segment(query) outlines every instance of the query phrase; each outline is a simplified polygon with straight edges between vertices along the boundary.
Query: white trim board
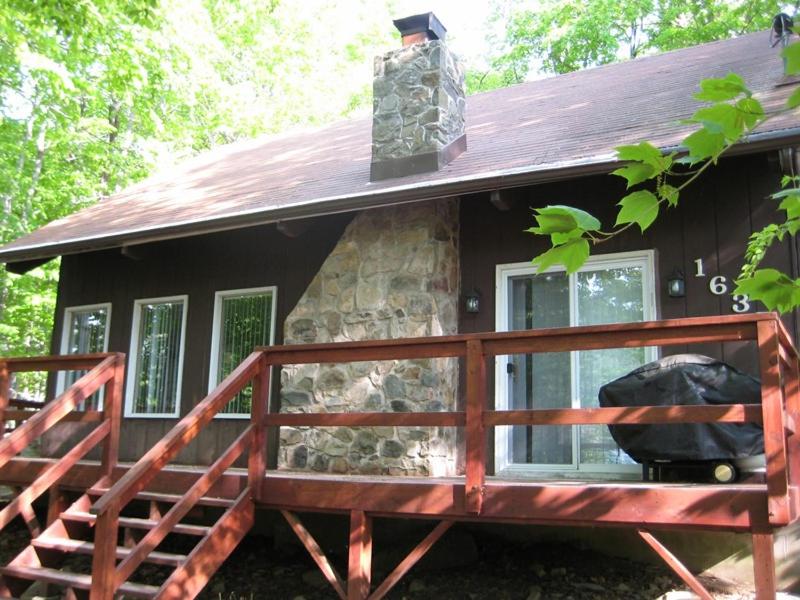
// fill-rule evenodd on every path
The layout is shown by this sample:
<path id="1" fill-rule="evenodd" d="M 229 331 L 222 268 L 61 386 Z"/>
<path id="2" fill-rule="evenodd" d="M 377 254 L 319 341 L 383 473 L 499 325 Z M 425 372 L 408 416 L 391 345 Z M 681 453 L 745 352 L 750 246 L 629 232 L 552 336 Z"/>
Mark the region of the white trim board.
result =
<path id="1" fill-rule="evenodd" d="M 640 469 L 639 465 L 597 464 L 578 465 L 577 435 L 572 433 L 573 459 L 572 464 L 542 465 L 511 463 L 508 453 L 511 427 L 495 427 L 495 469 L 497 473 L 512 473 L 518 476 L 526 473 L 532 475 L 546 473 L 551 475 L 584 473 L 624 475 Z M 577 272 L 582 272 L 626 266 L 641 265 L 643 272 L 643 320 L 655 320 L 657 313 L 655 274 L 655 250 L 644 250 L 592 256 Z M 511 277 L 536 274 L 536 268 L 529 261 L 496 265 L 495 314 L 495 331 L 509 331 L 509 309 L 508 282 Z M 495 361 L 495 396 L 496 410 L 508 409 L 508 382 L 507 365 L 510 361 L 510 356 L 496 356 Z M 571 281 L 570 286 L 570 325 L 574 322 L 576 315 Z M 656 351 L 648 347 L 645 360 L 650 361 L 656 359 Z M 573 376 L 572 402 L 574 406 L 579 400 Z M 551 267 L 543 272 L 564 272 L 563 267 Z M 572 369 L 574 373 L 577 353 L 572 352 Z"/>
<path id="2" fill-rule="evenodd" d="M 271 312 L 270 333 L 268 345 L 273 345 L 275 338 L 277 295 L 277 286 L 266 286 L 262 287 L 215 291 L 212 327 L 212 334 L 210 354 L 208 385 L 208 393 L 212 392 L 218 384 L 216 380 L 216 374 L 218 367 L 218 361 L 222 311 L 222 303 L 224 299 L 231 297 L 254 295 L 265 293 L 270 293 L 272 302 Z M 250 419 L 250 413 L 224 413 L 220 412 L 214 417 L 221 419 Z"/>
<path id="3" fill-rule="evenodd" d="M 132 325 L 128 363 L 124 415 L 127 418 L 174 418 L 179 416 L 182 387 L 186 329 L 188 309 L 188 294 L 163 297 L 138 299 L 134 301 Z M 171 413 L 133 413 L 134 382 L 138 358 L 139 334 L 139 329 L 141 318 L 141 305 L 146 304 L 153 304 L 164 303 L 174 301 L 182 301 L 183 305 L 177 379 L 176 384 L 175 411 Z"/>
<path id="4" fill-rule="evenodd" d="M 69 334 L 71 329 L 71 324 L 72 314 L 78 312 L 86 312 L 96 309 L 106 308 L 106 320 L 102 352 L 108 352 L 109 335 L 112 313 L 112 302 L 103 302 L 101 303 L 73 306 L 65 307 L 63 313 L 63 320 L 61 330 L 61 336 L 59 348 L 60 354 L 65 355 L 69 354 L 68 347 Z M 65 378 L 65 371 L 58 371 L 56 383 L 56 396 L 64 392 L 66 383 Z M 101 393 L 99 405 L 99 409 L 102 409 L 104 388 L 101 388 Z"/>

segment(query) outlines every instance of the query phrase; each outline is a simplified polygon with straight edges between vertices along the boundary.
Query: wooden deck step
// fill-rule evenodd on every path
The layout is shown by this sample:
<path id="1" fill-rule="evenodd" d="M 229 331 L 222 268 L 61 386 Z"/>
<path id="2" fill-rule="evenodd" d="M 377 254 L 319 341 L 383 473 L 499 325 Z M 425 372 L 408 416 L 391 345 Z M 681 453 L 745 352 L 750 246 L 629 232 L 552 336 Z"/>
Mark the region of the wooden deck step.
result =
<path id="1" fill-rule="evenodd" d="M 134 498 L 138 500 L 151 501 L 166 503 L 175 503 L 181 499 L 182 495 L 156 492 L 139 492 Z M 223 508 L 228 508 L 234 505 L 234 499 L 212 497 L 202 497 L 194 504 L 205 506 Z M 103 495 L 107 492 L 109 488 L 93 487 L 86 491 L 91 496 L 98 497 Z"/>
<path id="2" fill-rule="evenodd" d="M 149 530 L 153 528 L 157 525 L 158 521 L 148 519 L 125 517 L 119 517 L 119 526 L 135 529 Z M 212 528 L 200 525 L 188 524 L 178 524 L 172 529 L 172 533 L 196 536 L 205 536 Z M 65 521 L 81 522 L 93 525 L 96 520 L 96 516 L 88 512 L 70 511 L 60 513 L 59 518 Z"/>
<path id="3" fill-rule="evenodd" d="M 7 566 L 9 567 L 0 567 L 0 576 L 49 583 L 72 588 L 87 590 L 91 588 L 92 575 L 86 575 L 66 572 L 44 567 Z M 120 586 L 118 592 L 128 597 L 150 599 L 156 597 L 159 587 L 142 584 L 126 582 Z"/>
<path id="4" fill-rule="evenodd" d="M 40 537 L 31 541 L 31 545 L 36 549 L 51 550 L 88 555 L 92 555 L 94 551 L 94 544 L 91 542 L 67 538 L 47 537 Z M 186 555 L 175 554 L 155 551 L 151 551 L 147 556 L 144 562 L 175 567 L 180 566 L 186 559 Z M 121 560 L 127 557 L 131 553 L 131 549 L 123 547 L 116 547 L 116 558 Z"/>

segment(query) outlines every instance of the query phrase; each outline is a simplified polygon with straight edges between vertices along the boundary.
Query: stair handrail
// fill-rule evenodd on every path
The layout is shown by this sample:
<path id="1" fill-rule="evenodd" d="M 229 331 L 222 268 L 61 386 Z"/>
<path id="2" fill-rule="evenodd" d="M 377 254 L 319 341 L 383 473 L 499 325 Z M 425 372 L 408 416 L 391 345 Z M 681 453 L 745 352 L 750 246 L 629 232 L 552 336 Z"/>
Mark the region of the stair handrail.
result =
<path id="1" fill-rule="evenodd" d="M 91 600 L 110 600 L 118 589 L 198 501 L 246 450 L 250 450 L 248 464 L 249 472 L 254 473 L 265 463 L 265 441 L 263 416 L 266 412 L 269 382 L 269 371 L 263 351 L 257 350 L 249 355 L 244 361 L 182 419 L 152 448 L 96 501 L 89 511 L 97 516 L 95 528 L 95 551 L 92 568 Z M 153 480 L 166 464 L 188 445 L 211 420 L 252 380 L 253 384 L 251 423 L 142 539 L 131 550 L 127 557 L 117 566 L 115 558 L 120 510 Z"/>
<path id="2" fill-rule="evenodd" d="M 257 351 L 252 353 L 229 375 L 185 416 L 140 459 L 104 494 L 94 503 L 90 510 L 94 514 L 101 516 L 113 505 L 125 506 L 129 502 L 158 474 L 166 464 L 188 445 L 225 405 L 255 377 L 262 365 L 262 352 Z"/>
<path id="3" fill-rule="evenodd" d="M 125 355 L 120 353 L 104 353 L 95 355 L 51 356 L 0 360 L 0 408 L 8 405 L 9 377 L 11 372 L 43 370 L 50 371 L 92 367 L 53 401 L 45 404 L 20 426 L 0 442 L 0 468 L 6 465 L 18 454 L 57 423 L 67 419 L 77 406 L 105 386 L 106 390 L 103 412 L 98 413 L 100 424 L 63 456 L 54 461 L 37 476 L 32 483 L 0 511 L 0 531 L 18 515 L 28 511 L 32 502 L 54 486 L 77 462 L 102 441 L 106 440 L 101 463 L 103 474 L 110 474 L 116 464 L 121 410 L 121 394 Z"/>

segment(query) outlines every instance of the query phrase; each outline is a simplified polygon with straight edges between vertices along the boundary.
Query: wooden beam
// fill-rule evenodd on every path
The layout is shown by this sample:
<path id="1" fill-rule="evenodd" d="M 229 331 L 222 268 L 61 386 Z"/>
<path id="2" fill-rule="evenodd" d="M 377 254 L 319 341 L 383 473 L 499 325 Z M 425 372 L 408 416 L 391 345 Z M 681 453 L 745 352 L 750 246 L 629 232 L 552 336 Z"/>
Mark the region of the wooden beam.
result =
<path id="1" fill-rule="evenodd" d="M 753 566 L 754 570 L 754 580 L 756 595 L 756 600 L 774 600 L 777 590 L 775 570 L 774 545 L 774 536 L 771 531 L 765 530 L 752 533 Z"/>
<path id="2" fill-rule="evenodd" d="M 7 362 L 4 360 L 0 360 L 0 440 L 5 434 L 5 424 L 8 419 L 6 415 L 9 407 L 10 395 L 10 373 Z"/>
<path id="3" fill-rule="evenodd" d="M 685 529 L 698 528 L 749 532 L 753 526 L 769 524 L 766 506 L 766 486 L 762 484 L 692 485 L 664 485 L 659 483 L 607 482 L 603 483 L 507 481 L 488 479 L 485 484 L 485 491 L 479 520 L 527 523 L 577 525 L 622 525 L 654 528 Z M 402 516 L 412 518 L 467 518 L 473 514 L 466 510 L 463 478 L 366 478 L 288 474 L 268 472 L 262 484 L 262 506 L 275 508 L 310 511 L 338 511 L 361 510 L 376 515 Z"/>
<path id="4" fill-rule="evenodd" d="M 714 600 L 712 595 L 702 584 L 680 561 L 677 557 L 649 532 L 640 529 L 636 531 L 642 538 L 664 561 L 702 600 Z"/>
<path id="5" fill-rule="evenodd" d="M 7 358 L 5 361 L 10 372 L 54 371 L 65 370 L 88 370 L 97 366 L 106 359 L 113 357 L 116 353 L 95 353 L 93 354 L 78 354 L 32 357 Z"/>
<path id="6" fill-rule="evenodd" d="M 310 228 L 311 222 L 310 220 L 291 220 L 289 221 L 279 221 L 276 225 L 276 229 L 285 236 L 292 239 L 296 238 L 303 234 Z"/>
<path id="7" fill-rule="evenodd" d="M 344 582 L 317 542 L 304 526 L 298 517 L 289 511 L 281 510 L 281 512 L 295 534 L 300 540 L 327 580 L 331 585 L 342 600 L 347 600 L 347 596 Z"/>
<path id="8" fill-rule="evenodd" d="M 359 413 L 272 413 L 265 416 L 264 420 L 268 425 L 277 426 L 345 426 L 349 427 L 372 426 L 441 426 L 463 426 L 466 422 L 465 412 L 401 413 L 371 412 L 361 412 Z"/>
<path id="9" fill-rule="evenodd" d="M 492 190 L 490 193 L 490 202 L 498 211 L 505 212 L 510 211 L 513 206 L 513 199 L 506 193 L 501 192 L 501 190 Z"/>
<path id="10" fill-rule="evenodd" d="M 386 578 L 370 596 L 368 600 L 381 600 L 431 548 L 454 523 L 454 521 L 441 521 L 436 526 L 406 557 Z"/>
<path id="11" fill-rule="evenodd" d="M 790 520 L 788 497 L 789 492 L 786 447 L 783 396 L 781 384 L 778 350 L 779 341 L 777 324 L 773 321 L 758 322 L 758 342 L 764 434 L 764 449 L 766 457 L 766 474 L 770 523 L 774 526 L 786 526 Z"/>
<path id="12" fill-rule="evenodd" d="M 762 407 L 758 404 L 750 405 L 734 404 L 730 405 L 643 406 L 569 409 L 543 409 L 521 410 L 485 411 L 483 419 L 486 426 L 510 425 L 567 425 L 590 424 L 647 424 L 720 422 L 725 423 L 762 423 Z"/>
<path id="13" fill-rule="evenodd" d="M 256 501 L 260 490 L 260 483 L 265 473 L 267 464 L 267 424 L 265 418 L 268 412 L 271 367 L 267 363 L 262 353 L 259 362 L 259 369 L 253 380 L 252 388 L 251 419 L 252 435 L 248 458 L 248 485 L 254 495 Z"/>
<path id="14" fill-rule="evenodd" d="M 466 429 L 465 433 L 466 457 L 465 505 L 468 512 L 475 514 L 480 514 L 483 500 L 485 478 L 486 444 L 485 428 L 483 422 L 483 412 L 486 400 L 486 360 L 480 340 L 469 340 L 467 344 L 466 385 Z"/>
<path id="15" fill-rule="evenodd" d="M 123 397 L 123 385 L 125 373 L 125 355 L 118 352 L 113 369 L 113 377 L 105 385 L 103 416 L 110 424 L 110 433 L 103 446 L 101 460 L 102 476 L 106 477 L 111 475 L 117 463 L 119 449 L 120 431 Z"/>
<path id="16" fill-rule="evenodd" d="M 348 569 L 347 600 L 366 600 L 369 595 L 371 584 L 372 538 L 372 518 L 363 511 L 353 510 L 350 515 L 349 556 Z"/>

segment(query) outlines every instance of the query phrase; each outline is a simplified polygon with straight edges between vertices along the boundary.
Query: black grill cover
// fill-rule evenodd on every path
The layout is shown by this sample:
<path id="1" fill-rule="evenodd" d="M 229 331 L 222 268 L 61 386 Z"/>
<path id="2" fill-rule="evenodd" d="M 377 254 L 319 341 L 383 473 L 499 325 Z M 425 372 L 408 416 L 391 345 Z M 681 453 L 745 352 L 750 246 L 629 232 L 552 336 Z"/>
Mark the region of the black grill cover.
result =
<path id="1" fill-rule="evenodd" d="M 741 372 L 726 363 L 701 355 L 684 354 L 669 356 L 647 364 L 601 387 L 599 391 L 599 406 L 608 407 L 690 405 L 748 404 L 761 402 L 759 380 Z M 609 430 L 616 443 L 636 461 L 665 460 L 674 461 L 729 460 L 763 453 L 763 430 L 758 424 L 709 423 L 660 425 L 609 425 Z"/>

